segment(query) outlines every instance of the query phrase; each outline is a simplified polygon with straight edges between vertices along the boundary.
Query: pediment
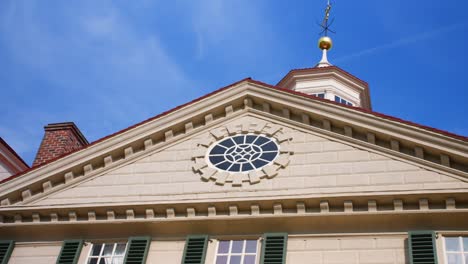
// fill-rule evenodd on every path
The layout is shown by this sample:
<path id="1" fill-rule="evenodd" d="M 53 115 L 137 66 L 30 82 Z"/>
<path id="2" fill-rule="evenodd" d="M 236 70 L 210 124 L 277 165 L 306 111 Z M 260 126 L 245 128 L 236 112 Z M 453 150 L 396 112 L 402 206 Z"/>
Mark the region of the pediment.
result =
<path id="1" fill-rule="evenodd" d="M 161 149 L 156 149 L 113 168 L 72 184 L 65 188 L 25 203 L 30 206 L 56 206 L 73 205 L 86 206 L 117 203 L 132 204 L 142 204 L 164 203 L 169 204 L 185 202 L 192 203 L 209 199 L 215 201 L 227 201 L 251 199 L 277 199 L 283 197 L 321 197 L 341 195 L 385 194 L 406 192 L 410 193 L 460 189 L 467 188 L 468 184 L 445 174 L 422 168 L 413 162 L 409 162 L 363 147 L 286 124 L 274 118 L 249 113 L 245 113 L 217 125 L 210 129 L 205 129 Z M 212 145 L 221 139 L 240 134 L 245 135 L 269 135 L 280 144 L 281 154 L 271 165 L 258 170 L 254 174 L 228 173 L 206 165 L 204 157 Z"/>
<path id="2" fill-rule="evenodd" d="M 42 200 L 44 205 L 67 201 L 63 195 L 85 193 L 90 190 L 77 190 L 83 187 L 88 187 L 99 193 L 102 187 L 90 186 L 101 181 L 125 186 L 112 191 L 120 194 L 125 189 L 138 195 L 123 192 L 125 202 L 154 201 L 173 194 L 162 192 L 175 188 L 174 192 L 183 185 L 165 181 L 149 187 L 143 179 L 142 186 L 130 188 L 129 184 L 142 177 L 123 177 L 129 168 L 140 167 L 164 167 L 164 161 L 155 160 L 146 165 L 136 165 L 160 155 L 167 155 L 168 149 L 187 144 L 192 148 L 208 137 L 213 130 L 234 125 L 241 130 L 244 123 L 252 124 L 263 122 L 280 127 L 285 136 L 296 133 L 301 136 L 324 139 L 323 144 L 348 148 L 343 154 L 338 150 L 329 154 L 343 159 L 364 158 L 371 163 L 380 162 L 386 168 L 391 164 L 405 168 L 421 181 L 415 185 L 404 175 L 395 175 L 396 179 L 404 180 L 397 189 L 389 189 L 388 184 L 377 188 L 381 191 L 409 189 L 419 186 L 421 190 L 463 188 L 467 178 L 466 166 L 468 147 L 465 141 L 404 123 L 390 120 L 361 110 L 309 98 L 303 95 L 286 91 L 250 80 L 245 80 L 171 111 L 97 142 L 86 148 L 39 168 L 30 171 L 0 186 L 0 195 L 3 206 L 27 205 L 40 204 Z M 180 165 L 186 170 L 180 178 L 189 177 L 194 181 L 191 187 L 200 186 L 197 197 L 205 199 L 211 197 L 207 186 L 223 193 L 228 188 L 247 188 L 247 194 L 258 193 L 256 188 L 267 188 L 276 184 L 282 190 L 288 186 L 305 182 L 305 177 L 298 182 L 283 175 L 297 175 L 290 171 L 300 155 L 296 150 L 287 162 L 291 167 L 280 165 L 274 168 L 279 172 L 278 176 L 251 185 L 249 177 L 245 179 L 246 185 L 232 186 L 233 182 L 226 178 L 226 184 L 218 184 L 214 181 L 201 182 L 202 173 L 192 166 L 195 161 L 192 151 L 180 150 L 182 156 L 191 153 Z M 359 171 L 358 167 L 349 164 L 329 167 L 328 171 L 352 170 Z M 88 203 L 119 201 L 117 197 L 109 196 L 99 198 L 93 195 Z M 328 176 L 321 173 L 316 180 L 319 185 L 332 179 L 338 183 L 339 175 Z M 359 172 L 372 188 L 371 177 L 364 172 Z M 144 193 L 158 194 L 160 198 L 142 198 Z M 310 142 L 302 142 L 302 148 L 307 149 L 314 145 Z M 86 201 L 68 201 L 67 203 L 86 203 Z M 304 189 L 303 194 L 310 194 L 310 189 Z M 271 196 L 279 190 L 270 189 Z M 291 142 L 301 142 L 293 136 Z M 339 191 L 332 188 L 329 193 Z M 313 151 L 305 154 L 314 156 Z M 285 195 L 301 193 L 297 191 Z M 307 167 L 310 163 L 300 164 Z M 243 191 L 236 195 L 244 195 Z M 269 196 L 265 192 L 262 197 Z M 351 162 L 342 160 L 345 164 Z"/>

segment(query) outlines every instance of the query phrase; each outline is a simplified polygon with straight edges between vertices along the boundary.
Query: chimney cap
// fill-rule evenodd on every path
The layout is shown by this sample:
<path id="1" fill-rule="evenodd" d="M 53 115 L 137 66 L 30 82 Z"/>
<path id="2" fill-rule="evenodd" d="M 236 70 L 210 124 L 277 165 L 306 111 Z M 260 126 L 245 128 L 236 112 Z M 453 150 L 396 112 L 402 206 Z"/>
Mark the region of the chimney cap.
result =
<path id="1" fill-rule="evenodd" d="M 45 126 L 44 127 L 45 131 L 64 130 L 69 129 L 73 131 L 77 137 L 81 142 L 83 146 L 87 145 L 90 143 L 88 141 L 85 137 L 81 132 L 74 122 L 62 122 L 60 123 L 51 123 Z"/>

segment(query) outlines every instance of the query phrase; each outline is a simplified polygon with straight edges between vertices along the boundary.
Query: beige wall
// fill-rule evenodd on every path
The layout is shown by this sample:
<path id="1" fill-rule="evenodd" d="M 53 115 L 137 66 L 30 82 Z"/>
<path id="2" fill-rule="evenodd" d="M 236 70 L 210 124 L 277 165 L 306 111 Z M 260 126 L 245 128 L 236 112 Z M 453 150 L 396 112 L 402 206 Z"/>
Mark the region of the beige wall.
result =
<path id="1" fill-rule="evenodd" d="M 290 237 L 288 240 L 288 250 L 286 263 L 295 264 L 307 263 L 324 264 L 375 264 L 379 263 L 384 264 L 399 264 L 410 263 L 406 261 L 405 252 L 405 241 L 408 236 L 386 235 L 377 235 L 375 236 L 335 237 Z"/>
<path id="2" fill-rule="evenodd" d="M 17 243 L 13 251 L 10 259 L 8 263 L 11 264 L 32 264 L 30 263 L 39 264 L 46 264 L 55 263 L 60 252 L 61 248 L 62 242 L 52 243 L 41 243 Z"/>
<path id="3" fill-rule="evenodd" d="M 12 174 L 1 161 L 0 164 L 0 180 L 7 178 L 12 175 Z"/>
<path id="4" fill-rule="evenodd" d="M 169 263 L 181 263 L 184 248 L 185 244 L 185 240 L 181 241 L 163 241 L 153 240 L 150 247 L 146 264 Z"/>
<path id="5" fill-rule="evenodd" d="M 291 162 L 285 169 L 281 169 L 278 176 L 272 179 L 263 179 L 259 184 L 251 185 L 247 183 L 240 187 L 232 187 L 230 183 L 223 186 L 216 185 L 213 181 L 203 182 L 198 174 L 194 173 L 191 168 L 193 164 L 191 158 L 200 140 L 210 137 L 209 131 L 202 132 L 190 139 L 186 139 L 159 152 L 151 153 L 140 159 L 69 188 L 32 203 L 43 205 L 53 204 L 115 202 L 169 201 L 195 199 L 227 199 L 253 197 L 279 197 L 283 195 L 309 195 L 322 196 L 328 194 L 352 193 L 393 192 L 424 190 L 467 188 L 468 184 L 453 178 L 423 169 L 417 166 L 384 156 L 367 150 L 358 148 L 311 133 L 307 133 L 284 125 L 283 132 L 292 137 L 291 146 L 295 153 L 290 158 Z M 245 116 L 232 122 L 239 124 L 247 121 L 258 122 L 257 118 Z"/>

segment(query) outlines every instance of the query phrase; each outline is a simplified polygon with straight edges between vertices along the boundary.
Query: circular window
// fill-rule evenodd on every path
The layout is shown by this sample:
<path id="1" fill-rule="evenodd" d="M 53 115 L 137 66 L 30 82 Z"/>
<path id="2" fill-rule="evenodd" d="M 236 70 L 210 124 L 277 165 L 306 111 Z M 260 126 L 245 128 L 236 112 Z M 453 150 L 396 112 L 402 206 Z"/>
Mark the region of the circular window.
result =
<path id="1" fill-rule="evenodd" d="M 221 170 L 231 172 L 246 172 L 262 168 L 272 162 L 279 155 L 279 146 L 275 141 L 262 135 L 254 135 L 248 134 L 246 135 L 240 135 L 227 138 L 215 144 L 208 154 L 208 160 L 213 166 Z"/>

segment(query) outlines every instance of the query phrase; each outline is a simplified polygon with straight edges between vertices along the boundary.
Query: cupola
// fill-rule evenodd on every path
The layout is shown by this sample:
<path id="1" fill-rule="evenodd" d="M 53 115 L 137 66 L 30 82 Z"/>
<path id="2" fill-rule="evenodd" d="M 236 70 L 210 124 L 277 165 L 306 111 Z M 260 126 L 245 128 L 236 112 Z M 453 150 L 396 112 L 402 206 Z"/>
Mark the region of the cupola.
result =
<path id="1" fill-rule="evenodd" d="M 332 39 L 326 34 L 330 31 L 328 21 L 331 4 L 329 3 L 325 11 L 325 16 L 322 25 L 324 36 L 319 39 L 318 46 L 322 52 L 322 57 L 318 64 L 313 68 L 299 69 L 292 70 L 276 85 L 282 88 L 289 89 L 299 92 L 351 106 L 359 107 L 371 110 L 371 103 L 368 85 L 365 81 L 363 81 L 338 67 L 331 64 L 328 60 L 328 51 L 332 48 L 333 44 Z"/>

